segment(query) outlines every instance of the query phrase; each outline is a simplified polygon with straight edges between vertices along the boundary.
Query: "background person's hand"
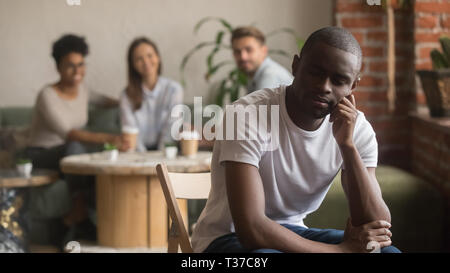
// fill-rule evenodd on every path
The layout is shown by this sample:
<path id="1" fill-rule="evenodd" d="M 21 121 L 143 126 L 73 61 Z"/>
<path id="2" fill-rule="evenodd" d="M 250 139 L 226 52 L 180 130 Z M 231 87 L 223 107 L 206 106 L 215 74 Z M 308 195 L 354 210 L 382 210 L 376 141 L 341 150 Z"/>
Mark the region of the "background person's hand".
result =
<path id="1" fill-rule="evenodd" d="M 392 244 L 391 239 L 392 233 L 389 229 L 392 225 L 386 221 L 382 220 L 377 220 L 360 226 L 354 227 L 351 223 L 351 219 L 348 219 L 346 228 L 344 233 L 344 237 L 343 241 L 340 245 L 340 249 L 344 252 L 361 252 L 365 253 L 369 252 L 389 246 Z"/>
<path id="2" fill-rule="evenodd" d="M 130 144 L 128 139 L 127 139 L 122 135 L 117 135 L 113 137 L 113 143 L 111 143 L 117 147 L 119 151 L 123 152 L 128 150 L 130 148 Z"/>

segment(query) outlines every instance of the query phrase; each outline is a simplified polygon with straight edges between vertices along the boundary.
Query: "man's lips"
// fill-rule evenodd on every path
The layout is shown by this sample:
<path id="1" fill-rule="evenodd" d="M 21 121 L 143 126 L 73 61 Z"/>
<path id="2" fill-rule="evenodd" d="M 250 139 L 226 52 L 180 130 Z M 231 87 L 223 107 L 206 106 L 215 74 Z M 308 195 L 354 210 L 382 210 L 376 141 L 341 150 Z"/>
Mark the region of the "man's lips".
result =
<path id="1" fill-rule="evenodd" d="M 329 101 L 323 98 L 319 97 L 313 97 L 312 100 L 313 105 L 320 108 L 328 108 L 330 103 L 329 102 Z"/>

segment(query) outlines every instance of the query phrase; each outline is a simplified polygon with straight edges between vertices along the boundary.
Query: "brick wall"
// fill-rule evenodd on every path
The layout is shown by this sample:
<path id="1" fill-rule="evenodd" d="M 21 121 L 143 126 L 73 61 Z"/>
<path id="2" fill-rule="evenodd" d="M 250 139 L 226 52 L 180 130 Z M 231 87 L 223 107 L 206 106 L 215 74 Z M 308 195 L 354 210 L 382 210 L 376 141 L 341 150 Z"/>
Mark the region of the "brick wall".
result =
<path id="1" fill-rule="evenodd" d="M 417 114 L 412 116 L 412 165 L 414 173 L 424 178 L 438 188 L 443 193 L 450 197 L 450 118 L 435 119 Z"/>
<path id="2" fill-rule="evenodd" d="M 415 114 L 411 115 L 412 125 L 412 131 L 411 135 L 412 141 L 412 156 L 411 160 L 412 164 L 412 172 L 434 186 L 444 197 L 445 214 L 444 219 L 444 230 L 449 230 L 450 224 L 450 118 L 431 118 L 427 115 L 420 114 Z M 450 232 L 446 232 L 445 238 L 446 252 L 450 252 Z"/>
<path id="3" fill-rule="evenodd" d="M 438 187 L 440 191 L 450 198 L 450 119 L 435 119 L 427 117 L 427 115 L 414 115 L 412 119 L 412 152 L 411 165 L 414 173 L 424 178 L 431 183 Z M 433 48 L 441 49 L 438 39 L 442 35 L 446 35 L 450 36 L 450 0 L 416 0 L 414 8 L 415 24 L 414 42 L 415 46 L 415 67 L 417 70 L 422 69 L 431 69 L 432 66 L 429 54 Z M 423 92 L 420 80 L 417 79 L 416 84 L 417 98 L 424 106 L 426 101 Z"/>
<path id="4" fill-rule="evenodd" d="M 365 0 L 335 0 L 335 25 L 344 27 L 351 31 L 362 47 L 363 53 L 363 65 L 361 82 L 355 93 L 358 109 L 364 112 L 376 132 L 379 145 L 379 159 L 380 163 L 395 165 L 406 169 L 410 169 L 410 153 L 409 144 L 410 123 L 407 113 L 416 108 L 416 101 L 414 89 L 415 83 L 414 50 L 414 16 L 413 9 L 395 10 L 396 42 L 396 92 L 397 96 L 396 109 L 392 114 L 388 110 L 387 92 L 388 88 L 387 68 L 388 40 L 386 11 L 380 6 L 369 6 Z"/>
<path id="5" fill-rule="evenodd" d="M 415 66 L 417 70 L 422 69 L 431 69 L 432 67 L 430 56 L 430 51 L 435 48 L 441 50 L 441 48 L 438 40 L 441 35 L 450 35 L 450 0 L 416 0 L 414 8 L 415 24 L 414 42 L 415 44 Z M 417 90 L 416 95 L 419 105 L 425 107 L 426 103 L 425 97 L 419 80 L 417 80 Z"/>

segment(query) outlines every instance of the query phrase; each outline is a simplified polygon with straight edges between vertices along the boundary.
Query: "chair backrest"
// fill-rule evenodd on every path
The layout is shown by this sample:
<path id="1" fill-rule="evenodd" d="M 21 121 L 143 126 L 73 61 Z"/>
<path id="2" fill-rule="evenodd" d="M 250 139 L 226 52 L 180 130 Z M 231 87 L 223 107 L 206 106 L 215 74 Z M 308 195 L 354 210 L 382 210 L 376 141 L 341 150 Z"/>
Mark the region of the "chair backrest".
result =
<path id="1" fill-rule="evenodd" d="M 189 253 L 193 252 L 188 233 L 185 225 L 176 199 L 207 199 L 208 197 L 211 185 L 211 177 L 210 173 L 169 173 L 165 164 L 158 164 L 156 168 L 159 179 L 165 198 L 172 222 L 169 233 L 168 253 L 174 253 L 178 252 L 178 245 L 180 246 L 183 253 Z"/>

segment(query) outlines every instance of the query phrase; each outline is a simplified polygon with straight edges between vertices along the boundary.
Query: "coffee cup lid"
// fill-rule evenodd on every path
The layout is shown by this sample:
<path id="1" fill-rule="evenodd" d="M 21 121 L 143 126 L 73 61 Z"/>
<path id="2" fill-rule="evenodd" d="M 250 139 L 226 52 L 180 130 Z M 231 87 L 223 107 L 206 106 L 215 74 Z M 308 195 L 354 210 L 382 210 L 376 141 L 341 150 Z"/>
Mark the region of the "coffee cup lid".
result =
<path id="1" fill-rule="evenodd" d="M 139 133 L 139 129 L 137 127 L 129 126 L 123 126 L 122 128 L 122 132 L 125 133 L 131 134 L 135 134 Z"/>
<path id="2" fill-rule="evenodd" d="M 200 138 L 200 134 L 196 131 L 184 131 L 180 133 L 180 137 L 181 139 L 190 140 L 199 140 Z"/>

